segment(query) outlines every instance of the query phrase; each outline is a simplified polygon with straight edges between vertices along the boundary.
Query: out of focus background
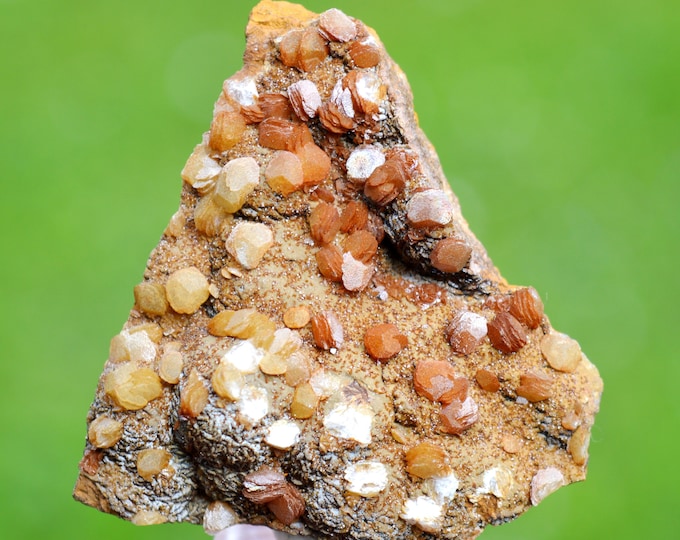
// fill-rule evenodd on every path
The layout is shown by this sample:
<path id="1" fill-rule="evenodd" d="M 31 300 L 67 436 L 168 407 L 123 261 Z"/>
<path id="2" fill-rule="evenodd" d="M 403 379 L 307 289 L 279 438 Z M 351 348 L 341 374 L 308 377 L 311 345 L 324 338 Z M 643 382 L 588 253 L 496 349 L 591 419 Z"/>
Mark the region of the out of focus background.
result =
<path id="1" fill-rule="evenodd" d="M 577 338 L 606 381 L 602 405 L 593 433 L 588 481 L 560 490 L 516 521 L 483 533 L 484 540 L 521 540 L 677 538 L 679 527 L 680 358 L 678 354 L 680 153 L 680 38 L 677 3 L 671 0 L 523 0 L 420 0 L 307 1 L 315 12 L 336 6 L 374 27 L 411 82 L 421 124 L 435 146 L 469 223 L 509 282 L 535 285 L 556 328 Z M 174 525 L 139 528 L 74 502 L 70 497 L 85 438 L 85 418 L 111 338 L 124 323 L 147 258 L 178 203 L 181 167 L 208 125 L 222 81 L 240 68 L 246 20 L 253 3 L 221 0 L 88 2 L 71 0 L 0 0 L 0 154 L 2 190 L 0 194 L 0 436 L 0 509 L 4 539 L 202 539 L 201 527 Z"/>

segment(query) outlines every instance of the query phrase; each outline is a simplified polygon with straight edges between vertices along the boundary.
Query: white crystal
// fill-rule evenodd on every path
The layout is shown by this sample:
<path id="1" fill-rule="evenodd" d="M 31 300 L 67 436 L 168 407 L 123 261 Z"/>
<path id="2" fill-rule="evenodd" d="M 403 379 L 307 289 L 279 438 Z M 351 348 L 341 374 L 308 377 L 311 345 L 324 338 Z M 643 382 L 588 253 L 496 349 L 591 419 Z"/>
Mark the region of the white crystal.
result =
<path id="1" fill-rule="evenodd" d="M 272 447 L 282 450 L 289 450 L 297 441 L 300 433 L 300 429 L 296 423 L 290 420 L 284 419 L 280 419 L 271 424 L 268 429 L 268 433 L 265 438 L 265 442 Z"/>
<path id="2" fill-rule="evenodd" d="M 331 93 L 330 101 L 340 108 L 340 109 L 347 117 L 354 118 L 355 113 L 351 93 L 348 88 L 343 88 L 342 80 L 338 80 Z"/>
<path id="3" fill-rule="evenodd" d="M 453 472 L 447 475 L 428 479 L 428 483 L 433 497 L 438 503 L 445 503 L 450 501 L 454 498 L 459 486 L 459 481 Z"/>
<path id="4" fill-rule="evenodd" d="M 215 535 L 221 531 L 239 522 L 240 520 L 237 513 L 226 503 L 219 501 L 214 501 L 208 505 L 203 517 L 203 527 L 206 533 L 210 535 Z"/>
<path id="5" fill-rule="evenodd" d="M 370 444 L 371 440 L 371 429 L 374 413 L 371 407 L 368 403 L 351 403 L 339 402 L 324 417 L 324 426 L 330 434 L 339 438 L 354 440 L 362 444 Z"/>
<path id="6" fill-rule="evenodd" d="M 273 234 L 270 228 L 262 223 L 240 222 L 234 226 L 225 242 L 226 249 L 241 265 L 247 269 L 253 269 L 258 266 L 267 251 L 273 245 Z"/>
<path id="7" fill-rule="evenodd" d="M 130 333 L 124 331 L 120 334 L 125 336 L 125 343 L 128 350 L 131 361 L 142 362 L 151 362 L 155 359 L 157 351 L 156 345 L 149 336 L 146 331 L 141 330 Z"/>
<path id="8" fill-rule="evenodd" d="M 222 357 L 222 361 L 229 363 L 242 373 L 244 374 L 257 373 L 260 360 L 261 361 L 264 355 L 264 351 L 255 347 L 250 341 L 242 340 L 235 343 L 231 348 L 226 351 Z"/>
<path id="9" fill-rule="evenodd" d="M 380 148 L 375 146 L 360 146 L 352 152 L 346 162 L 347 173 L 348 177 L 357 180 L 366 180 L 373 172 L 377 168 L 385 163 L 385 158 Z"/>
<path id="10" fill-rule="evenodd" d="M 362 461 L 351 465 L 347 468 L 344 477 L 348 484 L 347 491 L 351 493 L 365 497 L 375 497 L 387 487 L 388 479 L 388 472 L 386 467 L 381 462 L 375 461 Z"/>
<path id="11" fill-rule="evenodd" d="M 224 88 L 228 95 L 238 102 L 241 106 L 250 106 L 255 104 L 259 96 L 257 89 L 255 80 L 250 76 L 240 77 L 237 74 L 225 81 L 225 88 Z"/>
<path id="12" fill-rule="evenodd" d="M 342 272 L 342 278 L 343 286 L 349 291 L 358 291 L 362 290 L 369 284 L 375 270 L 374 265 L 367 265 L 362 262 L 355 259 L 350 252 L 343 253 L 343 260 L 341 268 Z"/>
<path id="13" fill-rule="evenodd" d="M 507 498 L 511 493 L 514 482 L 511 472 L 502 467 L 494 467 L 484 471 L 482 478 L 482 485 L 477 489 L 477 493 L 482 494 L 490 493 L 499 498 Z"/>
<path id="14" fill-rule="evenodd" d="M 254 424 L 260 421 L 269 412 L 269 402 L 267 389 L 250 386 L 246 386 L 241 392 L 239 399 L 236 403 L 237 408 L 242 417 L 249 422 Z"/>
<path id="15" fill-rule="evenodd" d="M 323 368 L 318 368 L 312 375 L 309 381 L 316 395 L 322 398 L 328 398 L 343 386 L 346 382 L 344 377 L 336 373 L 326 370 Z"/>
<path id="16" fill-rule="evenodd" d="M 487 321 L 485 317 L 469 311 L 461 311 L 457 320 L 458 324 L 458 328 L 460 332 L 464 331 L 467 332 L 476 339 L 479 340 L 487 335 Z"/>
<path id="17" fill-rule="evenodd" d="M 546 497 L 558 489 L 566 484 L 565 479 L 561 471 L 554 467 L 546 467 L 548 468 L 538 470 L 532 479 L 531 484 L 531 501 L 533 505 L 537 505 Z"/>
<path id="18" fill-rule="evenodd" d="M 405 503 L 400 517 L 408 523 L 412 524 L 427 532 L 435 533 L 440 530 L 443 514 L 443 507 L 431 498 L 424 496 L 420 496 L 415 499 L 408 499 Z"/>
<path id="19" fill-rule="evenodd" d="M 356 89 L 357 93 L 360 98 L 376 105 L 377 106 L 381 100 L 383 94 L 382 89 L 382 84 L 380 78 L 373 72 L 365 71 L 367 72 L 360 72 L 356 79 Z"/>

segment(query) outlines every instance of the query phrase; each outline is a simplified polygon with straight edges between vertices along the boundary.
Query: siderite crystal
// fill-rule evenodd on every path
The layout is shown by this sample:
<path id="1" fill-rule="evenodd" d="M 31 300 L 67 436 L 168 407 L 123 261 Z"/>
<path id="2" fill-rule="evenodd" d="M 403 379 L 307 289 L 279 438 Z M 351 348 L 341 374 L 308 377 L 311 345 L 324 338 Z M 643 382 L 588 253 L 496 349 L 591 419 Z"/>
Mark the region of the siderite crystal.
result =
<path id="1" fill-rule="evenodd" d="M 374 30 L 334 8 L 318 16 L 297 5 L 266 0 L 255 6 L 248 24 L 244 68 L 224 82 L 209 129 L 183 168 L 181 204 L 148 261 L 143 282 L 134 287 L 135 306 L 121 332 L 115 336 L 88 417 L 88 438 L 74 494 L 78 500 L 138 524 L 177 522 L 203 523 L 209 533 L 236 522 L 266 524 L 289 533 L 343 539 L 475 538 L 485 526 L 511 520 L 559 487 L 585 478 L 591 427 L 598 408 L 603 383 L 575 340 L 553 329 L 535 289 L 511 286 L 503 279 L 464 220 L 434 150 L 418 126 L 406 77 L 385 51 Z"/>

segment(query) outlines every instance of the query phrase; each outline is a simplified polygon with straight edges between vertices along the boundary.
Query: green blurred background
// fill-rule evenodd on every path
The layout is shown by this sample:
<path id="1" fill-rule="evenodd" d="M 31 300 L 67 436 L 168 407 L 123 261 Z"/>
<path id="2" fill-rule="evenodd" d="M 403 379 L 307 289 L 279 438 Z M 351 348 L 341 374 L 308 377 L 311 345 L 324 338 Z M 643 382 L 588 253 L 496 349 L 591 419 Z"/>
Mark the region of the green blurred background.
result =
<path id="1" fill-rule="evenodd" d="M 373 26 L 411 81 L 421 124 L 435 145 L 467 219 L 509 281 L 536 286 L 555 327 L 576 337 L 605 379 L 605 394 L 593 433 L 588 481 L 563 489 L 511 524 L 487 530 L 483 539 L 664 539 L 680 537 L 678 444 L 680 423 L 677 283 L 680 162 L 680 53 L 679 10 L 677 1 L 585 0 L 467 0 L 405 2 L 364 0 L 307 2 L 315 12 L 335 6 Z M 222 80 L 239 69 L 250 2 L 121 0 L 114 2 L 0 0 L 0 159 L 2 164 L 0 298 L 0 422 L 0 506 L 2 538 L 204 539 L 201 528 L 174 524 L 142 529 L 74 502 L 70 496 L 85 438 L 85 417 L 112 335 L 118 332 L 132 303 L 132 287 L 141 279 L 146 259 L 176 207 L 181 183 L 178 172 L 209 123 Z"/>

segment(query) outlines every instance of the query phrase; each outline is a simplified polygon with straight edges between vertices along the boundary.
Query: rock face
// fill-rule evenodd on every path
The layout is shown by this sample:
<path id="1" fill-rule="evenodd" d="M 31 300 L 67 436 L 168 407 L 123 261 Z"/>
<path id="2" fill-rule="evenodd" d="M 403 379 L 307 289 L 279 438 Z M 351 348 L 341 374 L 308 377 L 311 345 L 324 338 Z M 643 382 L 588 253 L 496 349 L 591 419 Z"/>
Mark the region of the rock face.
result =
<path id="1" fill-rule="evenodd" d="M 575 340 L 552 329 L 535 289 L 507 285 L 467 226 L 433 149 L 416 123 L 409 86 L 371 28 L 335 9 L 316 15 L 293 3 L 263 1 L 254 8 L 248 26 L 243 69 L 225 81 L 210 127 L 184 167 L 181 204 L 149 259 L 143 281 L 134 289 L 135 305 L 120 334 L 115 336 L 89 413 L 87 442 L 74 494 L 82 502 L 140 524 L 183 521 L 202 523 L 212 532 L 235 522 L 266 524 L 289 533 L 348 539 L 475 538 L 486 525 L 509 521 L 559 487 L 585 478 L 590 430 L 598 407 L 603 383 Z"/>

